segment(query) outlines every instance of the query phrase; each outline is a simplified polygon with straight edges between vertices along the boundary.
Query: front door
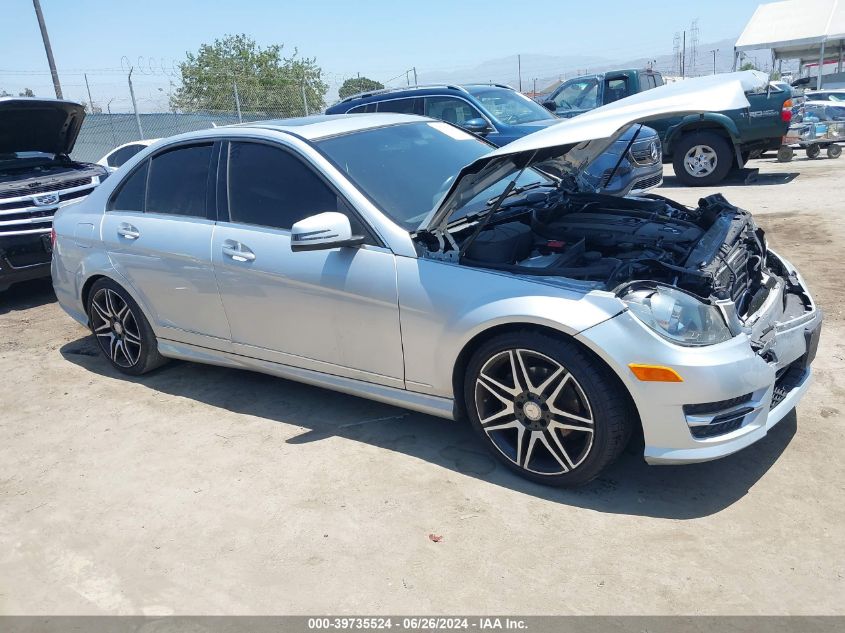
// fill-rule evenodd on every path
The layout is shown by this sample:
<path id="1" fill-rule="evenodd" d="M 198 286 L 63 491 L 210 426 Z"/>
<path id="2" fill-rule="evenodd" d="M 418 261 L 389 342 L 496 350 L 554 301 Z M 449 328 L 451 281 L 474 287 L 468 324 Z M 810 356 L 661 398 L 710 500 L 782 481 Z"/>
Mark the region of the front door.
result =
<path id="1" fill-rule="evenodd" d="M 212 258 L 236 353 L 322 372 L 397 387 L 405 385 L 399 323 L 398 296 L 394 255 L 372 238 L 362 247 L 293 253 L 290 247 L 290 229 L 297 220 L 326 211 L 346 212 L 355 233 L 369 234 L 366 228 L 327 182 L 307 163 L 292 152 L 270 143 L 233 141 L 223 148 L 221 172 L 228 176 L 220 210 L 229 220 L 217 224 L 212 241 Z"/>

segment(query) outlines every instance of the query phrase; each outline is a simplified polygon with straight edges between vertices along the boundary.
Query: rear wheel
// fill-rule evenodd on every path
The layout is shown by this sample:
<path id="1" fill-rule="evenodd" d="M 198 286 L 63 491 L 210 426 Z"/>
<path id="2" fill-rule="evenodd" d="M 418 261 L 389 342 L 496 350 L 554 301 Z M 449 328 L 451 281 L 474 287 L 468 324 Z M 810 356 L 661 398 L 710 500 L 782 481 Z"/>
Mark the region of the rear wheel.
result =
<path id="1" fill-rule="evenodd" d="M 562 486 L 580 485 L 591 480 L 618 457 L 630 437 L 634 416 L 629 399 L 615 375 L 572 342 L 533 332 L 520 332 L 497 337 L 484 344 L 471 358 L 465 380 L 465 401 L 473 428 L 494 456 L 510 469 L 524 477 L 543 484 Z"/>
<path id="2" fill-rule="evenodd" d="M 91 329 L 103 354 L 116 369 L 130 375 L 139 375 L 147 372 L 167 362 L 159 353 L 156 338 L 148 322 L 137 304 L 122 287 L 112 280 L 104 278 L 95 282 L 89 294 L 87 310 Z"/>
<path id="3" fill-rule="evenodd" d="M 842 149 L 840 145 L 832 144 L 827 149 L 827 154 L 829 158 L 835 159 L 840 157 L 842 153 Z"/>
<path id="4" fill-rule="evenodd" d="M 675 146 L 673 150 L 673 164 L 676 177 L 684 184 L 692 186 L 706 186 L 718 183 L 728 174 L 735 162 L 731 145 L 725 138 L 713 132 L 702 131 L 688 134 L 682 137 Z"/>
<path id="5" fill-rule="evenodd" d="M 786 145 L 782 145 L 778 150 L 777 154 L 777 158 L 778 162 L 790 162 L 794 155 L 794 150 L 790 147 Z"/>

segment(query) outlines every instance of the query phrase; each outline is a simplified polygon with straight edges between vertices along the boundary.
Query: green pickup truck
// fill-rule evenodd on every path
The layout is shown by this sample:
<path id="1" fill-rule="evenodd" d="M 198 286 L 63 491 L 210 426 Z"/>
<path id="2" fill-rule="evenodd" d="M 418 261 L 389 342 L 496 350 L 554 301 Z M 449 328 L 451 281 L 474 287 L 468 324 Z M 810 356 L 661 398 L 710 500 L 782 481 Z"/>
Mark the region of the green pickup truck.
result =
<path id="1" fill-rule="evenodd" d="M 723 180 L 730 171 L 743 167 L 751 153 L 778 149 L 789 125 L 792 105 L 790 93 L 774 85 L 770 85 L 758 91 L 746 93 L 751 108 L 675 117 L 651 121 L 647 124 L 657 131 L 662 141 L 664 162 L 672 162 L 677 178 L 685 184 L 695 186 L 713 185 Z M 628 69 L 583 76 L 567 80 L 546 97 L 542 104 L 561 117 L 568 118 L 634 94 L 664 85 L 660 72 Z"/>

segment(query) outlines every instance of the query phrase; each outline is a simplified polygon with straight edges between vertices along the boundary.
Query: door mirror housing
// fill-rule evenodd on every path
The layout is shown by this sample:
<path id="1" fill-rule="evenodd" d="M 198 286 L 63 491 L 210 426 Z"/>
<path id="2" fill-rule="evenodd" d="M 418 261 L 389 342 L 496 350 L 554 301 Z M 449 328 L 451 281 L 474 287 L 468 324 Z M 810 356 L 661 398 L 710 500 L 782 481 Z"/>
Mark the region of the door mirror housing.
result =
<path id="1" fill-rule="evenodd" d="M 556 103 L 552 100 L 547 100 L 542 102 L 542 105 L 547 109 L 553 113 L 555 113 L 557 108 Z"/>
<path id="2" fill-rule="evenodd" d="M 292 252 L 336 249 L 336 248 L 356 246 L 363 244 L 365 240 L 365 236 L 353 235 L 348 217 L 342 213 L 334 212 L 326 212 L 307 217 L 295 223 L 291 229 L 291 248 Z"/>
<path id="3" fill-rule="evenodd" d="M 479 135 L 482 135 L 491 131 L 490 126 L 486 120 L 480 117 L 466 120 L 461 126 L 462 128 L 471 133 Z"/>

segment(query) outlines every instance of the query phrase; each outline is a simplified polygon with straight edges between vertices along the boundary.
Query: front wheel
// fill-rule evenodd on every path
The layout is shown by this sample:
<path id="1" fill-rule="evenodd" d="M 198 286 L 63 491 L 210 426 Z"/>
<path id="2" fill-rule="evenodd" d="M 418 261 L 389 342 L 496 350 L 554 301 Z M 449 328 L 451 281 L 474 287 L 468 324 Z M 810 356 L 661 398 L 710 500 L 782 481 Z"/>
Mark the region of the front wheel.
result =
<path id="1" fill-rule="evenodd" d="M 675 146 L 673 150 L 673 165 L 676 177 L 683 183 L 690 186 L 706 186 L 715 184 L 722 181 L 731 169 L 735 162 L 731 145 L 724 137 L 712 132 L 703 131 L 688 134 L 682 137 Z"/>
<path id="2" fill-rule="evenodd" d="M 156 337 L 140 308 L 128 293 L 117 283 L 107 278 L 103 278 L 94 283 L 89 294 L 87 310 L 91 329 L 96 338 L 99 348 L 113 366 L 124 374 L 139 375 L 147 372 L 163 364 L 166 360 L 159 354 Z"/>
<path id="3" fill-rule="evenodd" d="M 807 146 L 806 151 L 806 156 L 810 159 L 814 159 L 818 157 L 821 152 L 821 147 L 817 144 L 812 144 Z"/>
<path id="4" fill-rule="evenodd" d="M 842 153 L 842 147 L 836 144 L 831 144 L 827 149 L 827 155 L 829 158 L 836 159 L 840 157 Z"/>
<path id="5" fill-rule="evenodd" d="M 630 400 L 615 375 L 572 342 L 532 332 L 521 332 L 495 337 L 477 350 L 468 364 L 464 395 L 470 420 L 476 432 L 494 456 L 509 468 L 524 477 L 546 485 L 573 486 L 589 482 L 618 457 L 630 437 L 634 416 Z"/>

